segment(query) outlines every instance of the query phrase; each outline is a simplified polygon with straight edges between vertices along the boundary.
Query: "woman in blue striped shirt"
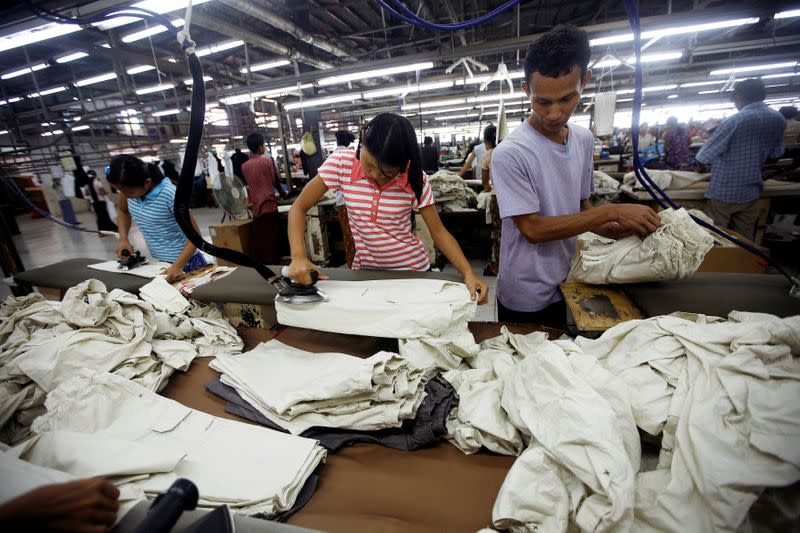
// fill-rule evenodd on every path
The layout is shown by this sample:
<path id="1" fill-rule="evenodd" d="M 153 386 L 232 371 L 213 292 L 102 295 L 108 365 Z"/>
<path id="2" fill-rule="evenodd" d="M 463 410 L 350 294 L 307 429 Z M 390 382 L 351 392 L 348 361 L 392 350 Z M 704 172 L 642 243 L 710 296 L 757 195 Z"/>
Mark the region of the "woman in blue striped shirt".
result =
<path id="1" fill-rule="evenodd" d="M 174 281 L 184 273 L 194 270 L 207 264 L 201 253 L 189 242 L 177 223 L 173 213 L 173 207 L 176 189 L 169 179 L 165 179 L 158 166 L 129 155 L 121 155 L 113 157 L 107 171 L 107 180 L 120 192 L 118 222 L 120 241 L 116 251 L 118 257 L 122 257 L 122 251 L 127 250 L 133 253 L 134 249 L 127 236 L 133 220 L 140 228 L 145 238 L 150 253 L 155 259 L 171 263 L 164 273 L 169 281 Z M 199 234 L 199 229 L 193 216 L 192 223 Z"/>

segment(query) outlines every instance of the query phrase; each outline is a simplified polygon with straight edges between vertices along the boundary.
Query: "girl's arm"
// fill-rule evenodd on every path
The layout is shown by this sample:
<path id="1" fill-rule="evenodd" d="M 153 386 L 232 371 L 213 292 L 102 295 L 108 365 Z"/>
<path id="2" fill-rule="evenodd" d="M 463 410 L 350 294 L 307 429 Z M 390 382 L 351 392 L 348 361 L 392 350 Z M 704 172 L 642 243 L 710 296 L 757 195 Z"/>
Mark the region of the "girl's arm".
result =
<path id="1" fill-rule="evenodd" d="M 168 282 L 174 281 L 181 277 L 184 273 L 183 270 L 188 261 L 195 255 L 197 248 L 187 239 L 186 243 L 180 255 L 164 272 Z M 190 219 L 193 227 L 198 234 L 200 234 L 200 230 L 194 217 L 190 213 Z"/>
<path id="2" fill-rule="evenodd" d="M 321 177 L 317 174 L 304 188 L 293 204 L 288 215 L 288 236 L 291 254 L 291 262 L 289 266 L 289 277 L 296 282 L 305 285 L 310 285 L 312 281 L 310 271 L 315 270 L 320 274 L 319 279 L 328 278 L 308 258 L 305 242 L 306 214 L 320 199 L 328 189 Z"/>
<path id="3" fill-rule="evenodd" d="M 435 244 L 462 276 L 473 300 L 477 300 L 477 303 L 482 304 L 488 302 L 488 287 L 474 272 L 456 240 L 443 225 L 434 204 L 421 208 L 419 211 L 429 230 Z"/>
<path id="4" fill-rule="evenodd" d="M 121 191 L 119 194 L 118 209 L 118 218 L 117 222 L 118 226 L 119 242 L 116 252 L 117 257 L 121 259 L 122 257 L 122 250 L 126 249 L 133 254 L 134 250 L 133 247 L 129 240 L 128 235 L 131 226 L 132 220 L 127 203 L 127 198 Z"/>
<path id="5" fill-rule="evenodd" d="M 465 161 L 464 165 L 462 167 L 459 172 L 459 176 L 463 177 L 464 175 L 471 166 L 476 156 L 475 150 L 473 148 L 473 150 L 469 155 Z"/>

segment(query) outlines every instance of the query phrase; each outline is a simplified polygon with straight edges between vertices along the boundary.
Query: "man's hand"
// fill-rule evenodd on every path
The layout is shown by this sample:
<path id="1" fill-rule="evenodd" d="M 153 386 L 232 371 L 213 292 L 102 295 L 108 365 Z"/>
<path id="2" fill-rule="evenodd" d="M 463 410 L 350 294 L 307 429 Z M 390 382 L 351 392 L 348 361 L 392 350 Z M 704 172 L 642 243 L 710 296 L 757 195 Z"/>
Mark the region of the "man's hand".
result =
<path id="1" fill-rule="evenodd" d="M 615 222 L 609 222 L 592 231 L 593 233 L 611 239 L 617 240 L 634 234 L 634 231 L 623 229 L 619 223 Z"/>
<path id="2" fill-rule="evenodd" d="M 627 234 L 636 234 L 643 238 L 657 229 L 661 224 L 660 217 L 649 207 L 639 204 L 607 204 L 599 208 L 611 210 L 612 222 L 616 222 L 620 227 L 622 232 L 627 232 Z"/>
<path id="3" fill-rule="evenodd" d="M 706 173 L 710 172 L 710 168 L 706 165 L 698 161 L 696 167 L 696 172 L 701 173 Z"/>
<path id="4" fill-rule="evenodd" d="M 0 526 L 8 525 L 16 530 L 39 530 L 73 532 L 100 533 L 108 531 L 117 518 L 119 490 L 112 484 L 101 478 L 91 478 L 44 486 L 24 494 L 0 507 Z"/>
<path id="5" fill-rule="evenodd" d="M 134 256 L 135 252 L 133 245 L 127 240 L 120 240 L 115 252 L 118 259 L 123 259 L 123 253 L 122 255 L 123 250 L 128 250 L 129 254 Z"/>
<path id="6" fill-rule="evenodd" d="M 176 281 L 184 275 L 183 268 L 173 263 L 172 265 L 164 270 L 162 274 L 166 276 L 167 282 L 171 283 Z"/>

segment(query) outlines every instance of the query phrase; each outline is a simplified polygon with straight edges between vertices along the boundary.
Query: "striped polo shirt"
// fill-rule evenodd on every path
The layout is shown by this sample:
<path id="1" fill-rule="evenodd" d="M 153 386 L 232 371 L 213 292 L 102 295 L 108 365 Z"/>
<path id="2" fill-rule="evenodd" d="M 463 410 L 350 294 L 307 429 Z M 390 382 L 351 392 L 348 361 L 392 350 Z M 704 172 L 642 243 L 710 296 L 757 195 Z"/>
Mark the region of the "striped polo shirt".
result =
<path id="1" fill-rule="evenodd" d="M 412 232 L 411 217 L 412 210 L 434 205 L 435 201 L 426 177 L 423 173 L 423 191 L 419 202 L 408 183 L 407 173 L 400 174 L 380 188 L 363 172 L 352 148 L 333 152 L 317 171 L 329 190 L 342 192 L 356 249 L 352 269 L 383 269 L 424 271 L 430 268 L 423 244 Z"/>
<path id="2" fill-rule="evenodd" d="M 165 178 L 151 191 L 143 198 L 128 198 L 127 203 L 132 219 L 141 230 L 144 236 L 150 253 L 155 259 L 171 263 L 175 261 L 181 253 L 187 241 L 173 214 L 173 207 L 176 189 L 169 179 Z"/>

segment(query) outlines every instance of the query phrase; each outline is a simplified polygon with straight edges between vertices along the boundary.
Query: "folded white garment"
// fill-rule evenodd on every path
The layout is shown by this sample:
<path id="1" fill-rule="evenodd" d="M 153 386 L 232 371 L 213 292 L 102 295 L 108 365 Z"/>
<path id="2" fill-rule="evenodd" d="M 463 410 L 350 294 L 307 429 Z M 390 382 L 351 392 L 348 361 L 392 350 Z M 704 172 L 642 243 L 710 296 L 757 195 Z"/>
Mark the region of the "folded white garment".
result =
<path id="1" fill-rule="evenodd" d="M 171 314 L 180 314 L 186 311 L 190 305 L 188 300 L 174 287 L 161 277 L 155 277 L 148 283 L 139 289 L 139 294 L 142 299 L 152 304 L 156 310 L 165 311 Z"/>
<path id="2" fill-rule="evenodd" d="M 88 265 L 92 269 L 108 272 L 133 275 L 146 278 L 154 278 L 162 275 L 165 269 L 171 267 L 170 263 L 156 261 L 152 261 L 129 270 L 120 270 L 118 262 L 114 260 Z"/>
<path id="3" fill-rule="evenodd" d="M 604 189 L 609 190 L 614 190 L 619 189 L 621 185 L 619 181 L 604 172 L 595 170 L 593 174 L 595 186 L 596 190 Z"/>
<path id="4" fill-rule="evenodd" d="M 470 320 L 474 315 L 477 306 L 470 298 L 465 285 L 449 281 L 426 279 L 401 279 L 395 280 L 345 281 L 323 280 L 316 285 L 328 295 L 329 301 L 296 305 L 276 301 L 277 318 L 281 324 L 324 331 L 379 337 L 410 339 L 445 335 L 454 325 Z"/>
<path id="5" fill-rule="evenodd" d="M 606 238 L 593 233 L 584 233 L 578 237 L 577 256 L 567 277 L 567 281 L 581 282 L 590 284 L 629 283 L 667 280 L 684 278 L 696 272 L 709 250 L 713 247 L 714 239 L 708 232 L 692 220 L 688 213 L 682 208 L 678 210 L 667 209 L 659 213 L 662 224 L 657 230 L 643 239 L 633 236 L 615 240 Z"/>
<path id="6" fill-rule="evenodd" d="M 38 440 L 25 452 L 32 462 L 48 467 L 55 464 L 69 471 L 81 464 L 81 469 L 112 470 L 115 475 L 150 473 L 144 480 L 137 476 L 126 484 L 143 490 L 150 498 L 163 491 L 178 477 L 189 478 L 199 487 L 201 507 L 227 504 L 238 513 L 263 513 L 270 515 L 290 508 L 308 476 L 325 457 L 325 452 L 316 441 L 212 416 L 189 408 L 151 392 L 132 382 L 108 373 L 81 372 L 79 376 L 63 383 L 47 396 L 47 413 L 35 421 L 32 431 L 50 437 Z M 123 472 L 111 453 L 91 453 L 91 449 L 69 444 L 80 441 L 73 436 L 77 433 L 85 435 L 98 449 L 121 450 L 120 441 L 127 441 L 140 459 Z M 179 453 L 181 458 L 170 472 L 162 472 Z M 70 456 L 80 457 L 80 462 L 70 460 Z M 149 457 L 145 450 L 153 450 Z"/>
<path id="7" fill-rule="evenodd" d="M 396 354 L 380 352 L 366 359 L 338 353 L 312 353 L 294 348 L 274 340 L 262 344 L 253 350 L 242 355 L 217 357 L 209 366 L 222 373 L 221 382 L 233 387 L 252 405 L 266 417 L 295 434 L 301 433 L 312 426 L 333 427 L 362 430 L 372 430 L 400 426 L 403 420 L 414 417 L 424 395 L 425 379 L 421 370 L 414 368 Z"/>

